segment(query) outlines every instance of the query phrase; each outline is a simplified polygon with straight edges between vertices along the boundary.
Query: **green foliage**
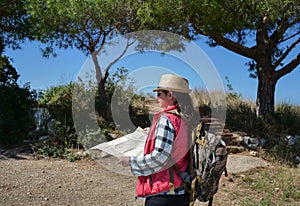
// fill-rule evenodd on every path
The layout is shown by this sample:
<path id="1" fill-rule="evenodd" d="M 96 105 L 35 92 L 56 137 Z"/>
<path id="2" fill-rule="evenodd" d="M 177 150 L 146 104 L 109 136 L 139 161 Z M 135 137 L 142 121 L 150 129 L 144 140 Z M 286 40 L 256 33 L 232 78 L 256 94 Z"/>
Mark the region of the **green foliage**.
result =
<path id="1" fill-rule="evenodd" d="M 52 117 L 62 123 L 69 125 L 73 122 L 72 117 L 72 91 L 74 87 L 74 82 L 73 84 L 72 82 L 67 85 L 62 85 L 49 88 L 39 100 L 39 104 L 46 105 Z"/>
<path id="2" fill-rule="evenodd" d="M 34 28 L 33 28 L 35 37 L 40 41 L 48 45 L 47 46 L 43 53 L 47 56 L 54 53 L 54 46 L 61 48 L 74 47 L 88 54 L 90 54 L 95 51 L 107 40 L 113 37 L 115 33 L 121 33 L 126 30 L 129 23 L 132 23 L 129 8 L 126 1 L 88 0 L 79 1 L 75 0 L 60 1 L 52 0 L 47 0 L 46 2 L 43 0 L 28 0 L 26 7 L 30 15 L 30 21 Z"/>
<path id="3" fill-rule="evenodd" d="M 251 102 L 243 101 L 240 96 L 235 94 L 236 93 L 229 93 L 226 98 L 227 104 L 226 123 L 226 127 L 231 130 L 234 131 L 238 131 L 245 132 L 250 135 L 257 135 L 256 128 L 258 121 L 257 123 L 258 118 L 256 116 L 255 107 L 253 103 Z"/>
<path id="4" fill-rule="evenodd" d="M 273 139 L 272 144 L 269 148 L 268 150 L 268 154 L 273 158 L 278 161 L 284 165 L 287 165 L 292 167 L 296 167 L 298 163 L 296 162 L 296 158 L 300 156 L 300 145 L 299 141 L 298 144 L 291 144 L 288 140 L 286 135 L 281 135 L 278 137 L 275 138 L 277 139 Z"/>
<path id="5" fill-rule="evenodd" d="M 0 53 L 1 55 L 5 47 L 9 47 L 15 49 L 20 48 L 20 44 L 27 38 L 32 39 L 30 34 L 31 28 L 30 24 L 28 22 L 28 16 L 24 8 L 26 1 L 22 0 L 15 1 L 7 0 L 0 0 L 0 20 L 1 18 L 0 25 Z"/>
<path id="6" fill-rule="evenodd" d="M 61 147 L 55 146 L 48 144 L 44 143 L 43 145 L 40 145 L 36 152 L 38 153 L 36 154 L 40 154 L 44 156 L 45 157 L 62 158 L 65 151 L 65 147 Z"/>
<path id="7" fill-rule="evenodd" d="M 80 159 L 80 155 L 74 152 L 67 152 L 66 157 L 67 160 L 71 162 L 72 162 L 76 161 Z"/>
<path id="8" fill-rule="evenodd" d="M 136 89 L 134 86 L 134 81 L 128 77 L 128 70 L 127 70 L 123 68 L 118 68 L 111 76 L 106 82 L 105 86 L 106 90 L 107 104 L 107 108 L 112 109 L 110 108 L 114 109 L 114 114 L 129 114 L 133 115 L 135 114 L 132 110 L 132 100 L 135 96 L 134 92 L 135 94 Z M 131 122 L 126 121 L 122 121 L 122 123 L 118 129 L 122 131 L 125 129 L 130 128 Z M 111 115 L 111 120 L 113 120 L 112 117 Z M 125 124 L 128 123 L 128 125 Z"/>
<path id="9" fill-rule="evenodd" d="M 110 133 L 114 132 L 119 133 L 119 135 L 123 135 L 135 131 L 136 127 L 140 127 L 144 128 L 150 126 L 149 113 L 149 102 L 152 100 L 147 98 L 141 94 L 134 94 L 134 88 L 132 87 L 126 88 L 128 87 L 123 87 L 119 85 L 116 89 L 111 106 L 114 111 L 114 114 L 117 115 L 117 119 L 118 120 L 114 119 L 114 127 L 110 125 L 106 125 L 102 124 L 103 126 L 101 130 L 103 132 L 110 132 Z M 128 122 L 127 115 L 129 115 L 130 120 Z M 108 129 L 102 129 L 106 127 Z M 114 128 L 115 131 L 111 129 Z"/>
<path id="10" fill-rule="evenodd" d="M 149 119 L 149 107 L 148 107 L 150 100 L 145 97 L 142 95 L 134 95 L 131 100 L 129 108 L 130 113 L 130 117 L 133 124 L 137 127 L 146 128 L 144 127 L 149 127 L 151 123 Z"/>
<path id="11" fill-rule="evenodd" d="M 31 108 L 35 103 L 36 99 L 36 92 L 31 90 L 29 84 L 25 84 L 22 88 L 17 83 L 19 75 L 10 63 L 8 57 L 1 55 L 6 47 L 14 49 L 20 48 L 20 44 L 27 38 L 32 39 L 30 34 L 31 30 L 31 26 L 28 23 L 28 16 L 25 9 L 24 10 L 25 1 L 22 0 L 18 1 L 2 0 L 0 3 L 0 59 L 0 143 L 10 145 L 10 146 L 21 143 L 24 139 L 28 138 L 27 136 L 28 132 L 34 128 L 34 117 Z"/>
<path id="12" fill-rule="evenodd" d="M 56 120 L 52 127 L 51 131 L 53 131 L 51 143 L 67 148 L 80 147 L 84 146 L 84 147 L 88 148 L 95 145 L 95 143 L 99 142 L 101 136 L 106 137 L 106 140 L 110 140 L 109 133 L 113 133 L 116 129 L 114 125 L 106 119 L 98 117 L 99 130 L 95 131 L 88 126 L 93 123 L 94 109 L 92 112 L 90 107 L 94 102 L 89 101 L 95 101 L 95 109 L 100 112 L 102 108 L 98 107 L 98 99 L 94 99 L 96 93 L 93 87 L 96 85 L 83 85 L 72 83 L 65 85 L 57 86 L 49 88 L 39 100 L 39 104 L 46 106 L 52 118 Z M 126 105 L 134 93 L 133 82 L 127 81 L 128 71 L 124 69 L 117 69 L 115 73 L 111 75 L 111 78 L 108 78 L 106 85 L 106 93 L 108 101 L 108 105 L 107 108 L 109 108 L 112 100 L 112 96 L 115 95 L 114 103 L 117 104 L 117 108 L 125 109 Z M 84 121 L 80 131 L 75 132 L 75 126 L 73 120 L 73 115 L 89 116 L 91 118 Z M 74 89 L 78 92 L 82 92 L 84 94 L 82 97 L 73 109 L 77 111 L 73 114 L 72 110 L 72 102 Z M 81 96 L 76 93 L 76 96 Z M 77 133 L 77 132 L 79 132 L 79 137 Z M 91 113 L 91 115 L 87 115 Z"/>
<path id="13" fill-rule="evenodd" d="M 69 148 L 79 148 L 79 144 L 77 142 L 77 136 L 74 129 L 73 129 L 72 125 L 68 125 L 66 122 L 62 123 L 59 121 L 55 121 L 50 124 L 48 133 L 44 134 L 47 138 L 43 141 L 39 140 L 33 142 L 30 145 L 33 152 L 36 156 L 40 156 L 48 158 L 53 157 L 51 158 L 56 158 L 65 159 L 72 162 L 80 159 L 80 155 L 74 151 Z M 54 112 L 56 110 L 52 108 Z M 50 133 L 49 135 L 49 131 L 51 131 Z"/>
<path id="14" fill-rule="evenodd" d="M 72 92 L 75 84 L 71 82 L 67 85 L 62 85 L 49 88 L 39 100 L 39 104 L 46 105 L 52 118 L 56 120 L 55 124 L 52 125 L 54 133 L 53 135 L 59 143 L 65 147 L 77 146 L 77 140 L 76 133 L 73 122 L 72 113 Z"/>
<path id="15" fill-rule="evenodd" d="M 186 11 L 187 2 L 183 1 L 163 1 L 159 0 L 145 1 L 139 2 L 141 1 L 130 0 L 130 5 L 135 16 L 135 20 L 138 24 L 141 30 L 160 30 L 173 32 L 175 33 L 186 34 L 186 36 L 189 34 L 190 28 L 188 28 L 188 22 L 184 22 L 183 17 L 186 21 L 185 11 Z"/>
<path id="16" fill-rule="evenodd" d="M 20 76 L 15 69 L 10 63 L 8 57 L 4 56 L 0 56 L 0 86 L 9 86 L 16 85 L 19 77 Z"/>
<path id="17" fill-rule="evenodd" d="M 20 143 L 25 139 L 28 138 L 29 131 L 33 130 L 35 126 L 34 113 L 32 108 L 36 102 L 36 92 L 31 90 L 29 84 L 25 84 L 22 88 L 17 84 L 17 80 L 19 76 L 14 68 L 10 64 L 8 60 L 4 57 L 1 59 L 6 59 L 0 68 L 0 143 L 12 146 L 13 145 Z"/>
<path id="18" fill-rule="evenodd" d="M 41 156 L 44 158 L 54 158 L 65 159 L 71 162 L 73 162 L 80 159 L 81 158 L 79 154 L 74 151 L 70 150 L 66 147 L 62 145 L 59 145 L 56 141 L 56 143 L 50 140 L 46 140 L 42 142 L 41 142 L 38 144 L 31 145 L 31 149 L 33 150 L 35 156 Z"/>
<path id="19" fill-rule="evenodd" d="M 257 117 L 254 103 L 250 101 L 246 101 L 241 98 L 241 96 L 234 93 L 227 93 L 227 107 L 226 126 L 230 129 L 234 131 L 240 131 L 245 132 L 250 135 L 254 137 L 258 137 L 271 139 L 275 136 L 279 134 L 300 134 L 299 126 L 300 116 L 300 112 L 299 107 L 283 103 L 276 105 L 274 115 L 270 115 L 263 118 Z"/>
<path id="20" fill-rule="evenodd" d="M 206 91 L 208 90 L 195 88 L 192 94 L 194 100 L 194 107 L 199 108 L 200 116 L 205 117 L 211 117 L 212 113 L 213 110 L 214 114 L 214 118 L 224 118 L 223 114 L 224 114 L 226 107 L 226 102 L 224 101 L 225 97 L 223 91 L 218 91 L 210 92 Z"/>
<path id="21" fill-rule="evenodd" d="M 231 99 L 228 103 L 226 121 L 226 127 L 232 131 L 239 131 L 244 132 L 248 135 L 253 137 L 267 139 L 269 143 L 267 149 L 267 154 L 271 155 L 274 159 L 286 165 L 292 166 L 296 166 L 296 159 L 300 154 L 300 143 L 291 144 L 287 138 L 288 135 L 300 135 L 299 126 L 300 116 L 299 107 L 293 106 L 286 104 L 279 104 L 276 109 L 274 115 L 267 116 L 263 118 L 256 116 L 255 110 L 254 103 L 244 101 L 240 99 L 235 99 L 235 103 Z"/>
<path id="22" fill-rule="evenodd" d="M 155 29 L 179 33 L 188 38 L 196 39 L 204 36 L 208 37 L 207 43 L 211 46 L 221 46 L 233 52 L 250 59 L 248 64 L 251 77 L 258 77 L 257 115 L 262 116 L 266 116 L 274 113 L 274 99 L 275 87 L 278 80 L 298 67 L 300 62 L 296 49 L 299 43 L 298 34 L 300 23 L 299 17 L 300 8 L 298 0 L 272 0 L 258 1 L 248 0 L 244 1 L 236 0 L 213 0 L 193 1 L 182 0 L 174 1 L 158 1 L 146 0 L 141 2 L 131 3 L 136 10 L 137 21 L 139 21 L 143 29 Z"/>
<path id="23" fill-rule="evenodd" d="M 280 103 L 275 106 L 275 119 L 280 123 L 278 126 L 278 130 L 288 134 L 300 134 L 300 126 L 299 128 L 300 122 L 300 106 L 295 106 L 282 102 L 284 103 Z"/>
<path id="24" fill-rule="evenodd" d="M 112 99 L 114 95 L 114 100 L 118 103 L 121 108 L 123 103 L 125 106 L 127 102 L 128 104 L 128 97 L 130 97 L 131 98 L 134 94 L 135 89 L 134 86 L 134 82 L 131 81 L 128 77 L 128 70 L 123 68 L 118 68 L 107 80 L 105 83 L 106 92 L 107 104 L 111 106 Z"/>
<path id="25" fill-rule="evenodd" d="M 28 133 L 35 128 L 34 114 L 31 108 L 35 102 L 35 96 L 34 92 L 30 90 L 30 86 L 26 85 L 22 88 L 17 85 L 13 86 L 0 86 L 0 143 L 5 144 L 12 145 L 20 143 L 25 139 L 28 138 Z"/>

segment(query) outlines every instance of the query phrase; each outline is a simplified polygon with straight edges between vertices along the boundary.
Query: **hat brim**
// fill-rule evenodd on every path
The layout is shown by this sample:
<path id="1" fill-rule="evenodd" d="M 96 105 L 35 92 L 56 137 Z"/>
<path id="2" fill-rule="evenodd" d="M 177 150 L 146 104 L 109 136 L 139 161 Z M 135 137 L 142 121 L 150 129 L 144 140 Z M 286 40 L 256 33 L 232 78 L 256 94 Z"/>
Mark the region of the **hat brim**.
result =
<path id="1" fill-rule="evenodd" d="M 178 92 L 183 93 L 189 93 L 193 90 L 189 89 L 183 89 L 173 88 L 169 88 L 157 87 L 157 88 L 153 90 L 153 92 L 164 91 Z"/>

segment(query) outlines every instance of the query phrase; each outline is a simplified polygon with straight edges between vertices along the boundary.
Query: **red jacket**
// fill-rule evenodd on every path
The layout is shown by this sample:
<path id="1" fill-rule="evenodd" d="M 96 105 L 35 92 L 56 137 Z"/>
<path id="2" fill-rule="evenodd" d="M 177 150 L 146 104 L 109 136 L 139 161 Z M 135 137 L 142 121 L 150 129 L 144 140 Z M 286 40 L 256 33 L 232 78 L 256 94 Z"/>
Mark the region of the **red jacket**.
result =
<path id="1" fill-rule="evenodd" d="M 187 170 L 189 162 L 188 143 L 188 125 L 186 121 L 182 119 L 177 115 L 169 111 L 176 109 L 176 106 L 172 106 L 161 112 L 154 115 L 152 125 L 150 129 L 144 149 L 144 154 L 150 154 L 154 150 L 155 142 L 155 132 L 156 124 L 160 116 L 164 115 L 168 117 L 171 121 L 176 131 L 173 150 L 172 156 L 173 160 L 177 164 L 179 168 L 182 172 Z M 170 187 L 170 177 L 168 169 L 166 165 L 166 168 L 159 172 L 148 176 L 139 176 L 137 181 L 136 192 L 137 197 L 142 197 L 159 193 L 169 191 Z M 180 186 L 182 182 L 181 178 L 178 175 L 173 167 L 174 185 L 174 189 Z"/>

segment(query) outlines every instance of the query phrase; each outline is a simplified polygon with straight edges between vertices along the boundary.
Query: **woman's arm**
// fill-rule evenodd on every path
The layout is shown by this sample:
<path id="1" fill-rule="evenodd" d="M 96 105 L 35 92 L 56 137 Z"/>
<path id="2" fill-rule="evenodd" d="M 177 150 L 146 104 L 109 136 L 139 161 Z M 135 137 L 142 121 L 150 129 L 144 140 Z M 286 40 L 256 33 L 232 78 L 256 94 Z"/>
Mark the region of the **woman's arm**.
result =
<path id="1" fill-rule="evenodd" d="M 149 154 L 143 156 L 131 157 L 129 158 L 129 162 L 133 175 L 138 176 L 147 176 L 157 172 L 167 165 L 168 161 L 170 160 L 170 156 L 174 145 L 175 131 L 174 127 L 171 122 L 166 116 L 162 116 L 158 121 L 156 126 L 155 137 L 155 147 L 153 151 Z"/>

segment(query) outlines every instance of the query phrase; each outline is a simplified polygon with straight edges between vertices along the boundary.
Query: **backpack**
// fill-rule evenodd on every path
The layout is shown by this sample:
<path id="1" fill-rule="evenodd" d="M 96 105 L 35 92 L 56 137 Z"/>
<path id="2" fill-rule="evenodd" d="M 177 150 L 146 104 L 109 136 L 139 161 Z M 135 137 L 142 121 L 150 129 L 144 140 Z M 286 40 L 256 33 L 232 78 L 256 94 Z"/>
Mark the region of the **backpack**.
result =
<path id="1" fill-rule="evenodd" d="M 204 122 L 201 121 L 192 133 L 192 143 L 190 151 L 190 164 L 188 172 L 180 172 L 176 164 L 173 166 L 178 174 L 181 178 L 183 180 L 183 184 L 182 184 L 186 191 L 190 193 L 190 206 L 193 205 L 197 198 L 200 202 L 205 202 L 209 201 L 209 206 L 212 206 L 213 197 L 217 192 L 220 178 L 223 173 L 227 176 L 226 164 L 228 155 L 226 145 L 222 139 L 220 135 L 213 134 L 208 132 Z"/>

